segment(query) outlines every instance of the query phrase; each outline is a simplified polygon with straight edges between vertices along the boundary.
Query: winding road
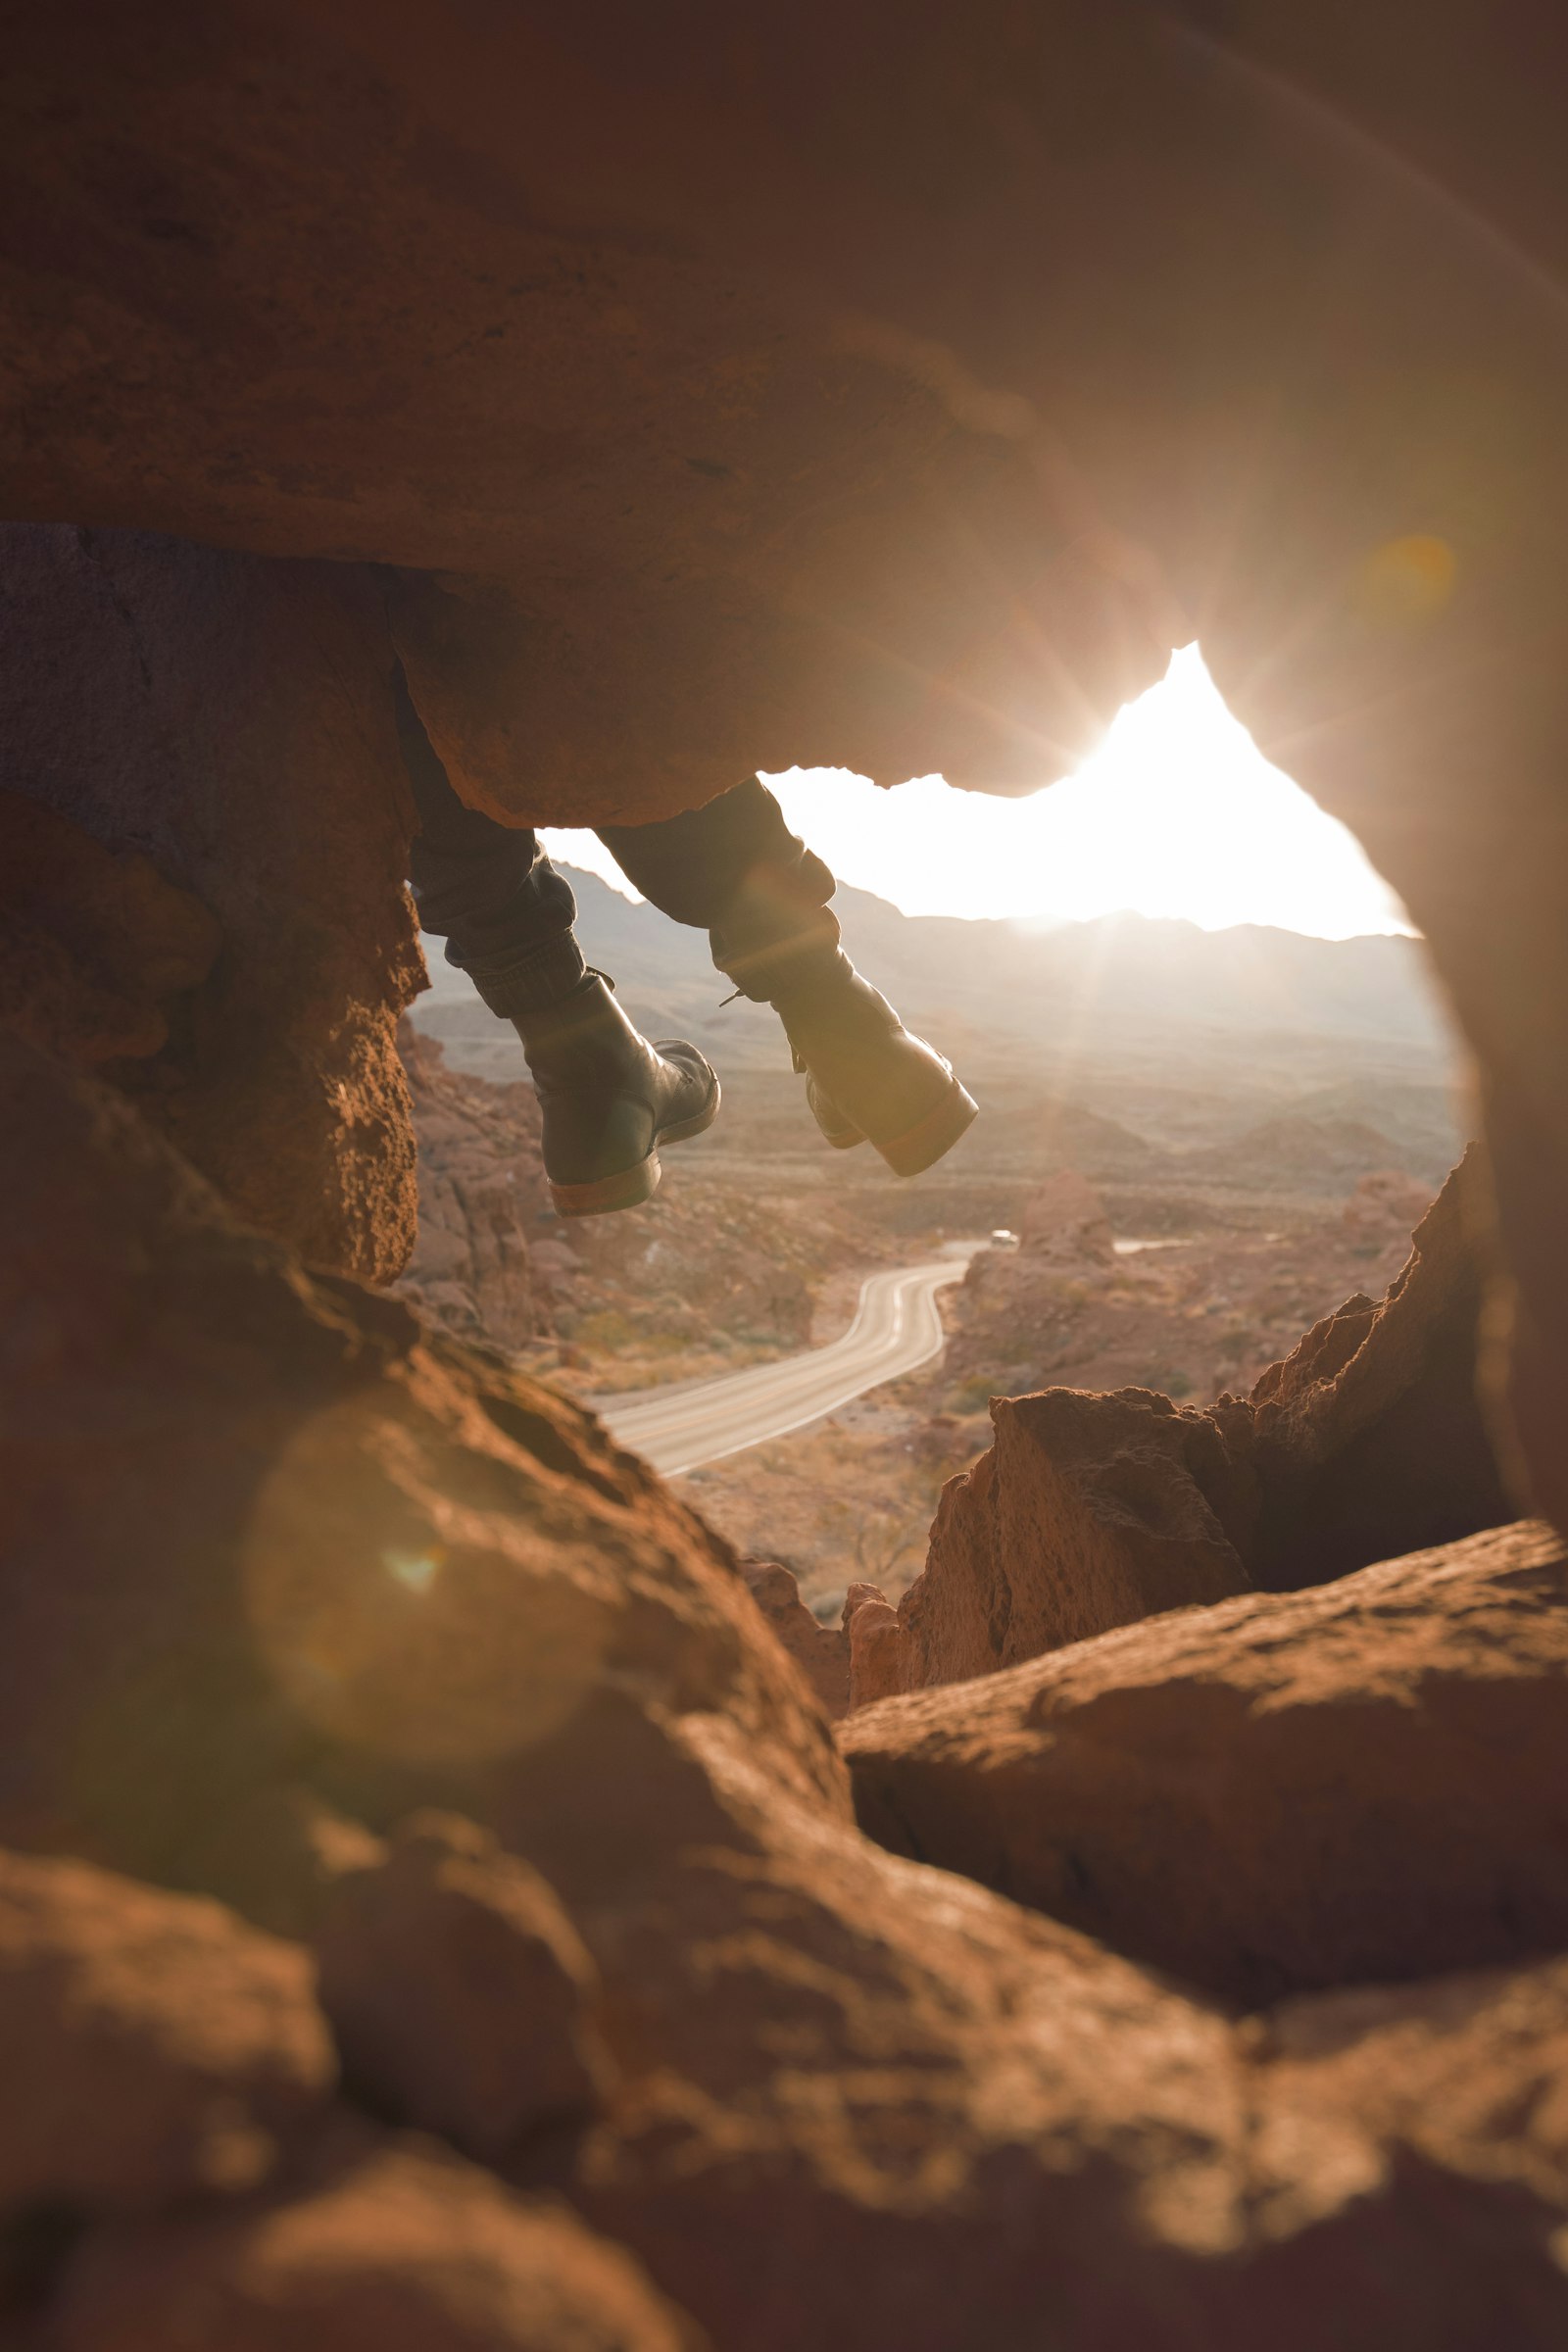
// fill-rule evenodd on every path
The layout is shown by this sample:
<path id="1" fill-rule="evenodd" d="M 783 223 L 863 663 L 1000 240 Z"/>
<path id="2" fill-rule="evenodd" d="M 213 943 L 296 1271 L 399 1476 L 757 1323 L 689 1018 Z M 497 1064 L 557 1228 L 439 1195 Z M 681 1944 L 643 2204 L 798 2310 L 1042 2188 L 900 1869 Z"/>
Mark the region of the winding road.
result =
<path id="1" fill-rule="evenodd" d="M 595 1408 L 616 1442 L 636 1451 L 664 1476 L 679 1474 L 802 1428 L 873 1389 L 927 1362 L 940 1351 L 945 1338 L 936 1294 L 963 1278 L 970 1249 L 912 1267 L 875 1272 L 864 1281 L 851 1329 L 831 1345 L 719 1379 L 602 1400 Z"/>

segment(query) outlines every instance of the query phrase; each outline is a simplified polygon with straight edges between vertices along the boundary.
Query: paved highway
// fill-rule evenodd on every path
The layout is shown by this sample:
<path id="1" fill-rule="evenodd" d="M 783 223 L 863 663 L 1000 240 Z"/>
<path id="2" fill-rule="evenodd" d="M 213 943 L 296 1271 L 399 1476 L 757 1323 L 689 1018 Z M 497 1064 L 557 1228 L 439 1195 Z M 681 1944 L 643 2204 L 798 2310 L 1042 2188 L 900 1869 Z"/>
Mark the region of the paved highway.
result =
<path id="1" fill-rule="evenodd" d="M 863 1393 L 921 1366 L 940 1351 L 944 1336 L 936 1294 L 962 1279 L 970 1250 L 962 1252 L 917 1266 L 875 1273 L 863 1282 L 854 1321 L 844 1337 L 828 1346 L 715 1380 L 608 1399 L 596 1408 L 614 1438 L 665 1475 L 675 1475 L 792 1432 L 845 1405 Z"/>

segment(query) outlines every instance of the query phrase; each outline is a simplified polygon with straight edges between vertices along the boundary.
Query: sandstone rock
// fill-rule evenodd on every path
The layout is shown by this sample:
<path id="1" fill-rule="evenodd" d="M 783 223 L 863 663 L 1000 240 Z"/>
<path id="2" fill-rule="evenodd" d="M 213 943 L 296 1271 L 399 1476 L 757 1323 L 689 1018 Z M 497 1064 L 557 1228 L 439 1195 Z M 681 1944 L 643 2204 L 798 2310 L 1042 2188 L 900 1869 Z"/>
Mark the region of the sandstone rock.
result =
<path id="1" fill-rule="evenodd" d="M 62 2352 L 697 2352 L 698 2336 L 621 2251 L 597 2238 L 564 2208 L 514 2198 L 484 2173 L 412 2141 L 368 2148 L 306 2190 L 215 2217 L 178 2218 L 95 2233 L 73 2261 L 51 2317 Z"/>
<path id="2" fill-rule="evenodd" d="M 829 1719 L 838 1720 L 850 1705 L 850 1646 L 847 1629 L 822 1625 L 801 1599 L 795 1574 L 778 1563 L 743 1558 L 740 1570 L 756 1602 L 783 1646 L 796 1661 Z"/>
<path id="3" fill-rule="evenodd" d="M 1446 2208 L 1344 2116 L 1305 2115 L 1287 2185 L 1258 2219 L 1259 2088 L 1230 2021 L 1115 1954 L 965 1880 L 882 1852 L 855 1832 L 821 1722 L 717 1543 L 585 1417 L 478 1351 L 424 1337 L 399 1304 L 304 1275 L 244 1231 L 117 1097 L 17 1046 L 6 1050 L 0 1249 L 9 1241 L 2 1483 L 21 1539 L 9 1564 L 0 1822 L 171 1874 L 220 1874 L 247 1811 L 270 1788 L 302 1786 L 376 1829 L 422 1805 L 458 1806 L 548 1878 L 598 1967 L 624 2079 L 597 2124 L 529 2144 L 529 2185 L 555 2187 L 647 2267 L 661 2290 L 735 2352 L 950 2352 L 956 2341 L 1036 2352 L 1044 2314 L 1067 2352 L 1132 2341 L 1157 2352 L 1320 2351 L 1327 2308 L 1310 2282 L 1327 2275 L 1344 2352 L 1383 2352 L 1406 2313 L 1423 2323 L 1459 2258 L 1511 2342 L 1554 2346 L 1562 2309 L 1521 2305 L 1547 2209 L 1456 2175 Z M 167 2344 L 177 2323 L 225 2343 L 346 2342 L 367 2311 L 378 2352 L 407 2316 L 419 2345 L 510 2326 L 513 2254 L 486 2254 L 443 2202 L 437 2254 L 396 2181 L 369 2175 L 340 2233 L 327 2181 L 313 2171 L 219 2231 L 172 2213 L 131 2246 L 93 2234 L 52 2308 L 71 2346 Z M 1520 1653 L 1555 1640 L 1556 1595 L 1519 1588 Z M 1425 2336 L 1443 2352 L 1473 2352 L 1474 2334 L 1441 2325 Z M 1466 1694 L 1491 1726 L 1492 1684 Z"/>
<path id="4" fill-rule="evenodd" d="M 0 689 L 8 776 L 36 812 L 24 846 L 32 880 L 10 879 L 6 901 L 24 914 L 47 898 L 53 938 L 93 966 L 94 997 L 80 1001 L 59 1042 L 95 1059 L 118 1052 L 113 1075 L 241 1214 L 317 1263 L 382 1281 L 399 1271 L 415 1240 L 414 1148 L 394 1022 L 423 977 L 404 883 L 409 826 L 390 695 L 390 659 L 379 586 L 350 566 L 280 564 L 125 532 L 0 528 L 0 612 L 10 652 Z M 65 878 L 62 820 L 88 837 Z"/>
<path id="5" fill-rule="evenodd" d="M 424 1344 L 408 1308 L 346 1285 L 308 1282 L 278 1249 L 234 1227 L 213 1196 L 123 1103 L 15 1043 L 0 1048 L 0 1098 L 15 1144 L 0 1172 L 0 1302 L 11 1341 L 3 1369 L 5 1489 L 25 1547 L 12 1567 L 12 1635 L 0 1664 L 0 1835 L 89 1849 L 150 1875 L 179 1878 L 200 1863 L 205 1883 L 226 1892 L 226 1833 L 265 1790 L 303 1783 L 340 1809 L 382 1828 L 422 1799 L 463 1802 L 507 1758 L 575 1722 L 592 1690 L 634 1669 L 651 1706 L 662 1690 L 724 1710 L 841 1810 L 840 1774 L 822 1726 L 758 1623 L 726 1550 L 636 1462 L 614 1450 L 586 1414 L 510 1372 L 498 1357 Z"/>
<path id="6" fill-rule="evenodd" d="M 317 2121 L 335 2080 L 331 2051 L 304 1952 L 248 1929 L 212 1901 L 171 1895 L 76 1861 L 4 1854 L 0 1867 L 0 2210 L 146 2208 L 186 2196 L 250 2190 L 274 2171 L 281 2150 Z"/>
<path id="7" fill-rule="evenodd" d="M 904 1697 L 854 1719 L 843 1731 L 862 1826 L 896 1850 L 964 1872 L 1229 1999 L 1256 2004 L 1289 1988 L 1415 1976 L 1551 1950 L 1568 1940 L 1568 1883 L 1554 1861 L 1568 1833 L 1568 1797 L 1553 1760 L 1568 1730 L 1568 1572 L 1559 1539 L 1529 1524 L 1369 1568 L 1337 1584 L 1286 1597 L 1251 1595 L 1121 1631 L 978 1683 Z"/>
<path id="8" fill-rule="evenodd" d="M 1315 2112 L 1352 2118 L 1390 2156 L 1493 2186 L 1508 2183 L 1553 2204 L 1568 2200 L 1568 1964 L 1559 1958 L 1512 1971 L 1477 1972 L 1400 1987 L 1359 1987 L 1286 2000 L 1257 2021 L 1250 2055 L 1265 2071 L 1264 2104 L 1275 2139 L 1264 2138 L 1259 2153 L 1278 2183 L 1287 2181 L 1294 2162 L 1288 2133 Z"/>
<path id="9" fill-rule="evenodd" d="M 860 1707 L 904 1689 L 904 1640 L 897 1610 L 878 1587 L 857 1582 L 848 1589 L 842 1615 L 843 1631 L 848 1640 L 850 1652 L 850 1708 Z"/>
<path id="10" fill-rule="evenodd" d="M 1406 1266 L 1380 1304 L 1354 1300 L 1305 1336 L 1292 1356 L 1263 1375 L 1250 1397 L 1262 1507 L 1249 1561 L 1255 1583 L 1275 1589 L 1340 1575 L 1374 1558 L 1448 1542 L 1512 1516 L 1477 1400 L 1477 1332 L 1483 1287 L 1475 1240 L 1484 1216 L 1484 1166 L 1472 1148 L 1417 1226 Z"/>
<path id="11" fill-rule="evenodd" d="M 417 1148 L 418 1224 L 415 1250 L 398 1290 L 424 1313 L 461 1336 L 484 1339 L 504 1348 L 519 1348 L 542 1327 L 531 1272 L 527 1229 L 550 1204 L 539 1149 L 540 1112 L 529 1083 L 500 1085 L 465 1078 L 447 1067 L 440 1044 L 405 1019 L 398 1031 L 399 1051 L 410 1084 Z"/>
<path id="12" fill-rule="evenodd" d="M 196 988 L 207 976 L 221 943 L 219 925 L 197 899 L 166 882 L 148 858 L 127 849 L 112 850 L 42 801 L 0 791 L 0 1017 L 39 1045 L 91 1065 L 156 1054 L 169 1042 L 171 1002 Z"/>
<path id="13" fill-rule="evenodd" d="M 477 2159 L 496 2163 L 540 2127 L 580 2124 L 598 2109 L 614 2074 L 594 2014 L 601 2000 L 597 1973 L 565 1914 L 545 1882 L 519 1858 L 501 1853 L 492 1836 L 460 1817 L 422 1812 L 401 1826 L 385 1862 L 341 1880 L 316 1937 L 319 1992 L 350 2081 L 399 2121 L 441 2134 Z"/>
<path id="14" fill-rule="evenodd" d="M 1460 1538 L 1512 1515 L 1477 1402 L 1475 1364 L 1480 1283 L 1470 1237 L 1481 1171 L 1473 1152 L 1453 1174 L 1416 1231 L 1407 1264 L 1381 1304 L 1358 1295 L 1305 1336 L 1290 1358 L 1266 1371 L 1246 1402 L 1228 1397 L 1208 1409 L 1179 1408 L 1147 1390 L 1096 1395 L 1061 1388 L 992 1403 L 993 1446 L 942 1491 L 925 1568 L 900 1603 L 902 1690 L 980 1675 L 1138 1618 L 1246 1591 L 1325 1582 L 1381 1556 Z"/>
<path id="15" fill-rule="evenodd" d="M 994 1671 L 1135 1618 L 1246 1591 L 1251 1583 L 1243 1559 L 1258 1505 L 1247 1451 L 1233 1446 L 1227 1420 L 1138 1390 L 1104 1396 L 1058 1389 L 992 1403 L 993 1445 L 972 1469 L 948 1482 L 942 1493 L 925 1569 L 900 1603 L 902 1690 Z"/>

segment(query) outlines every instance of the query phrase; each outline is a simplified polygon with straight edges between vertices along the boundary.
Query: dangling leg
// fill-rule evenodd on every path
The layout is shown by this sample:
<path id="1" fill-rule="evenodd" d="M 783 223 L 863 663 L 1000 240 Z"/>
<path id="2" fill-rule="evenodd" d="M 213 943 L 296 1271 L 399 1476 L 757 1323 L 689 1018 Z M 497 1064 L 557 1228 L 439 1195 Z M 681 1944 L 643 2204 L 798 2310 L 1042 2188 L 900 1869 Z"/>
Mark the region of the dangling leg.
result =
<path id="1" fill-rule="evenodd" d="M 933 1164 L 958 1141 L 978 1108 L 942 1055 L 905 1029 L 892 1005 L 858 974 L 839 946 L 839 925 L 828 904 L 836 886 L 830 870 L 787 826 L 776 799 L 753 776 L 703 808 L 648 826 L 603 828 L 599 835 L 643 896 L 673 919 L 710 930 L 714 964 L 750 999 L 771 1004 L 780 1015 L 814 1116 L 830 1145 L 846 1150 L 867 1139 L 896 1173 L 910 1176 Z"/>
<path id="2" fill-rule="evenodd" d="M 574 896 L 531 832 L 503 826 L 461 803 L 416 712 L 400 669 L 396 685 L 400 741 L 420 823 L 411 854 L 412 879 L 423 930 L 447 938 L 446 959 L 467 974 L 487 1006 L 516 1029 L 541 1102 L 543 1155 L 553 1200 L 562 1216 L 601 1214 L 636 1205 L 652 1197 L 661 1179 L 660 1149 L 710 1126 L 719 1106 L 719 1084 L 702 1054 L 682 1040 L 650 1045 L 622 1012 L 605 976 L 587 968 L 574 935 Z"/>

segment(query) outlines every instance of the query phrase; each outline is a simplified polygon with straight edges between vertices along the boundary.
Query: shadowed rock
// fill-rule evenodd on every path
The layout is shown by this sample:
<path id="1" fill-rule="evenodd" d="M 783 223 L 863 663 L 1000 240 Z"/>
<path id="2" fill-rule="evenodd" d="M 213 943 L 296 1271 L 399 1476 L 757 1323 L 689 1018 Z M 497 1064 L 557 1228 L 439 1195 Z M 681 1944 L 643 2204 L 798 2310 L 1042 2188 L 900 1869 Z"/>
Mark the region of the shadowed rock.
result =
<path id="1" fill-rule="evenodd" d="M 423 1812 L 401 1826 L 385 1862 L 342 1879 L 316 1936 L 319 1993 L 351 2082 L 400 2121 L 439 2133 L 481 2161 L 499 2161 L 541 2126 L 579 2125 L 598 2109 L 614 2074 L 595 2015 L 601 1993 L 592 1961 L 546 1883 L 520 1859 L 501 1853 L 493 1837 L 460 1817 Z"/>
<path id="2" fill-rule="evenodd" d="M 318 1264 L 383 1281 L 400 1271 L 415 1239 L 414 1145 L 394 1025 L 423 977 L 405 883 L 408 828 L 380 590 L 352 566 L 277 563 L 137 533 L 0 526 L 0 606 L 9 652 L 0 680 L 0 733 L 17 798 L 9 821 L 11 845 L 26 861 L 1 885 L 10 924 L 0 993 L 22 1005 L 26 1033 L 108 1071 L 242 1216 Z"/>
<path id="3" fill-rule="evenodd" d="M 412 2142 L 355 2147 L 291 2195 L 220 2214 L 187 2216 L 93 2234 L 68 2268 L 53 2317 L 60 2352 L 702 2352 L 702 2337 L 654 2288 L 626 2253 L 598 2239 L 564 2208 L 514 2198 L 491 2177 L 434 2148 Z"/>
<path id="4" fill-rule="evenodd" d="M 304 1951 L 248 1928 L 213 1901 L 171 1895 L 80 1862 L 0 1853 L 0 2220 L 27 2209 L 146 2209 L 193 2195 L 238 2193 L 264 2182 L 319 2119 L 335 2082 L 335 2066 Z"/>
<path id="5" fill-rule="evenodd" d="M 1568 1730 L 1568 1574 L 1559 1538 L 1530 1524 L 1371 1567 L 1340 1583 L 1288 1596 L 1251 1595 L 1127 1629 L 986 1679 L 893 1700 L 853 1719 L 842 1732 L 862 1827 L 894 1849 L 966 1874 L 1227 1998 L 1255 2005 L 1289 1988 L 1415 1976 L 1556 1949 L 1568 1942 L 1568 1882 L 1555 1861 L 1568 1835 L 1568 1799 L 1556 1762 Z"/>

